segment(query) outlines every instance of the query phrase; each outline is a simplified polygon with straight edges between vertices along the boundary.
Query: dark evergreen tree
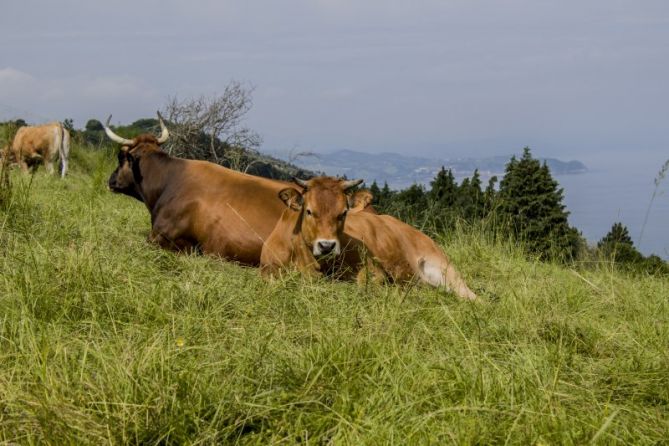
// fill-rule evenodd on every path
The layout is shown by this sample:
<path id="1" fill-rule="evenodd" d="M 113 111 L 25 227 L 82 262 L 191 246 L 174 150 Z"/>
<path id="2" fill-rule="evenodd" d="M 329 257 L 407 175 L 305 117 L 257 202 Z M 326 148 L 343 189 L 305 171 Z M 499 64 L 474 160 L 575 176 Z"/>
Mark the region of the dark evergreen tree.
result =
<path id="1" fill-rule="evenodd" d="M 642 254 L 635 248 L 626 226 L 619 222 L 615 222 L 608 233 L 598 242 L 597 246 L 601 254 L 620 263 L 629 263 L 640 262 L 643 258 Z"/>
<path id="2" fill-rule="evenodd" d="M 374 180 L 369 189 L 373 197 L 372 201 L 372 205 L 378 206 L 380 197 L 381 195 L 381 191 L 376 181 L 377 180 Z"/>
<path id="3" fill-rule="evenodd" d="M 423 212 L 427 205 L 427 195 L 425 190 L 423 186 L 415 183 L 408 188 L 401 191 L 397 194 L 397 200 L 401 203 L 408 208 L 413 208 L 418 211 Z"/>
<path id="4" fill-rule="evenodd" d="M 395 195 L 393 191 L 391 191 L 386 181 L 384 185 L 380 192 L 378 202 L 379 209 L 386 213 L 391 206 Z"/>
<path id="5" fill-rule="evenodd" d="M 656 255 L 651 255 L 646 257 L 636 249 L 627 229 L 622 223 L 616 221 L 608 233 L 598 242 L 597 247 L 600 254 L 610 260 L 629 271 L 639 272 L 644 274 L 663 275 L 669 275 L 669 264 Z"/>
<path id="6" fill-rule="evenodd" d="M 484 208 L 483 194 L 481 190 L 481 179 L 477 168 L 472 177 L 463 179 L 458 189 L 456 203 L 456 207 L 460 216 L 470 221 L 478 219 L 483 216 Z"/>
<path id="7" fill-rule="evenodd" d="M 544 258 L 554 258 L 571 259 L 575 257 L 580 238 L 577 231 L 569 226 L 567 218 L 569 214 L 562 203 L 563 199 L 563 191 L 552 177 L 546 163 L 542 164 L 531 156 L 530 149 L 526 147 L 520 160 L 513 157 L 507 165 L 505 175 L 500 184 L 499 199 L 499 213 L 509 224 L 514 235 L 525 242 L 529 251 Z"/>
<path id="8" fill-rule="evenodd" d="M 633 247 L 633 242 L 629 234 L 629 232 L 626 226 L 619 222 L 613 224 L 611 229 L 598 243 L 598 247 L 602 248 L 601 247 L 612 244 L 626 244 Z"/>
<path id="9" fill-rule="evenodd" d="M 475 169 L 470 181 L 470 186 L 472 191 L 474 192 L 477 197 L 477 202 L 482 196 L 482 184 L 480 176 L 478 169 Z"/>
<path id="10" fill-rule="evenodd" d="M 483 203 L 484 201 L 484 215 L 489 215 L 495 208 L 496 203 L 497 193 L 495 186 L 498 180 L 497 176 L 492 176 L 489 180 L 486 188 L 484 194 Z"/>
<path id="11" fill-rule="evenodd" d="M 429 194 L 429 198 L 436 206 L 444 208 L 450 208 L 456 203 L 458 188 L 453 175 L 451 169 L 446 170 L 443 165 L 434 180 L 430 183 L 431 187 Z"/>

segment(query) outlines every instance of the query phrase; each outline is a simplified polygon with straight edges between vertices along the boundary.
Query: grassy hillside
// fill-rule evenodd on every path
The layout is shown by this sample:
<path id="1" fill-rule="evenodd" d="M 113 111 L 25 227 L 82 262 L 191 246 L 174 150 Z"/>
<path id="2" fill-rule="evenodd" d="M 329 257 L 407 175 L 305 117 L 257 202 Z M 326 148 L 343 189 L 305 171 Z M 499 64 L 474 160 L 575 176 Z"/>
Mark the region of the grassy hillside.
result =
<path id="1" fill-rule="evenodd" d="M 479 303 L 462 302 L 441 291 L 420 287 L 375 286 L 361 290 L 353 284 L 310 281 L 297 276 L 270 283 L 262 281 L 257 271 L 208 257 L 176 255 L 146 244 L 150 217 L 141 203 L 106 191 L 106 180 L 114 167 L 113 154 L 74 148 L 71 174 L 64 181 L 46 176 L 42 168 L 33 178 L 12 172 L 12 195 L 0 209 L 0 443 L 100 444 L 265 443 L 349 444 L 666 444 L 669 432 L 669 280 L 621 274 L 604 265 L 586 270 L 524 260 L 519 249 L 509 244 L 490 243 L 471 229 L 450 234 L 442 241 L 448 253 L 482 299 Z"/>

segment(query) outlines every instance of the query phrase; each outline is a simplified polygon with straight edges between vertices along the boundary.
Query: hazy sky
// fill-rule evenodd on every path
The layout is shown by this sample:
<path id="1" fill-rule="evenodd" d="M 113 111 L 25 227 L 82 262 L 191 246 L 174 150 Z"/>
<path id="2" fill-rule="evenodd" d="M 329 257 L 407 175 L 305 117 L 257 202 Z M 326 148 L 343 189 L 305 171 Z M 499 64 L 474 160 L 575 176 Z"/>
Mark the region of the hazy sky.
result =
<path id="1" fill-rule="evenodd" d="M 23 117 L 31 122 L 72 117 L 79 128 L 90 118 L 103 118 L 112 112 L 117 123 L 154 115 L 171 94 L 182 98 L 221 91 L 233 79 L 255 87 L 248 125 L 263 136 L 265 150 L 309 149 L 323 151 L 340 148 L 454 156 L 508 154 L 529 144 L 540 156 L 583 159 L 620 159 L 634 152 L 659 163 L 669 157 L 669 3 L 665 0 L 544 1 L 540 0 L 456 1 L 337 0 L 285 1 L 124 1 L 62 0 L 55 2 L 24 0 L 2 2 L 0 21 L 0 119 Z"/>

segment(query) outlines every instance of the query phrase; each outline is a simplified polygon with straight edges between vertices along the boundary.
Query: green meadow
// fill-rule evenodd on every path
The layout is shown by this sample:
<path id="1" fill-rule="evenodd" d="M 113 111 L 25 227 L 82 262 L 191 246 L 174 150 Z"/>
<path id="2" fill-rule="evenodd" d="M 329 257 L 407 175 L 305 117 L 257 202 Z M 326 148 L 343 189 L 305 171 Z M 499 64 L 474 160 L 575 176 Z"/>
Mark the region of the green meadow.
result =
<path id="1" fill-rule="evenodd" d="M 481 300 L 464 303 L 445 291 L 421 286 L 358 285 L 292 276 L 271 282 L 262 280 L 257 270 L 206 256 L 172 254 L 148 244 L 149 215 L 142 203 L 107 191 L 106 180 L 115 167 L 114 152 L 73 147 L 70 175 L 64 180 L 46 175 L 42 167 L 33 177 L 13 170 L 0 202 L 0 444 L 352 444 L 506 444 L 529 445 L 576 444 L 669 444 L 669 279 L 622 272 L 609 263 L 568 265 L 528 260 L 516 244 L 492 239 L 476 228 L 462 227 L 438 240 Z"/>

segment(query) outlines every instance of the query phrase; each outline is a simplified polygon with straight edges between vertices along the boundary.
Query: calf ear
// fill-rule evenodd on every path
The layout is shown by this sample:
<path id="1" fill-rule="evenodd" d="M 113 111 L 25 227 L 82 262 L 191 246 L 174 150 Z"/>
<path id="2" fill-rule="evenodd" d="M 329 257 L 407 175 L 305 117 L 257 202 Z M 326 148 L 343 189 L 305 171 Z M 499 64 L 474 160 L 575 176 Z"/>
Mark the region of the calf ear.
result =
<path id="1" fill-rule="evenodd" d="M 302 208 L 303 202 L 303 198 L 301 194 L 296 190 L 292 188 L 287 188 L 279 191 L 279 198 L 291 209 L 299 212 Z"/>
<path id="2" fill-rule="evenodd" d="M 368 206 L 372 202 L 373 198 L 373 194 L 368 190 L 360 190 L 355 192 L 355 193 L 348 197 L 349 205 L 351 211 L 358 211 L 363 209 Z"/>

